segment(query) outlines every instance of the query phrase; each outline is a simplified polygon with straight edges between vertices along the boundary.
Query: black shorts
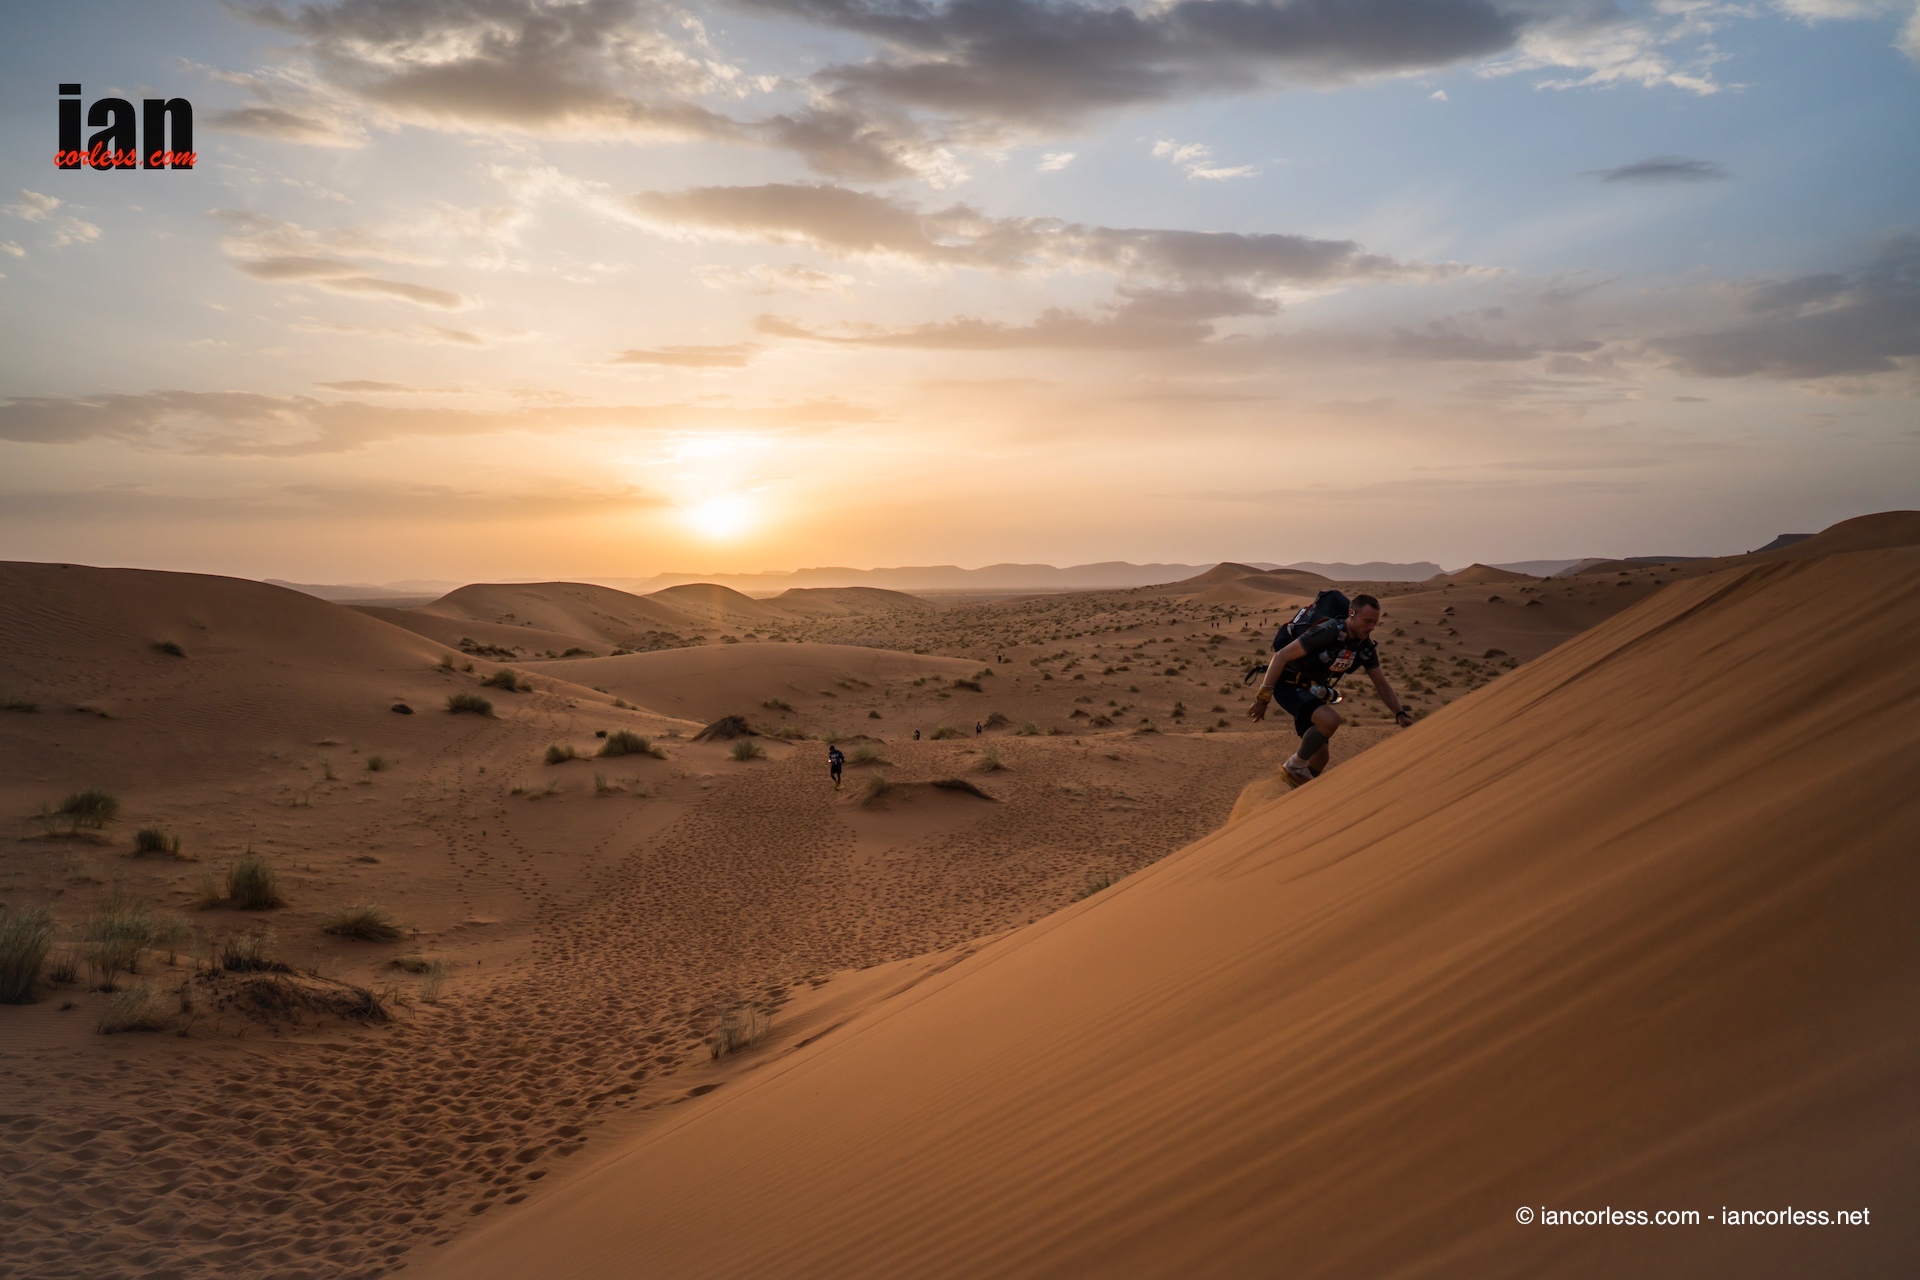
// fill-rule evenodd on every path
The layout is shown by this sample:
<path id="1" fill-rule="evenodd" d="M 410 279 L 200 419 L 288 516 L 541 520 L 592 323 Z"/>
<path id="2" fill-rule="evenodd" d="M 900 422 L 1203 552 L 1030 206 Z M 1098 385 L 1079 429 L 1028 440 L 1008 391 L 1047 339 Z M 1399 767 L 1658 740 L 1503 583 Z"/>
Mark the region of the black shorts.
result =
<path id="1" fill-rule="evenodd" d="M 1303 736 L 1313 726 L 1312 716 L 1319 708 L 1328 704 L 1311 693 L 1307 687 L 1282 683 L 1275 687 L 1275 703 L 1293 716 L 1296 732 Z"/>

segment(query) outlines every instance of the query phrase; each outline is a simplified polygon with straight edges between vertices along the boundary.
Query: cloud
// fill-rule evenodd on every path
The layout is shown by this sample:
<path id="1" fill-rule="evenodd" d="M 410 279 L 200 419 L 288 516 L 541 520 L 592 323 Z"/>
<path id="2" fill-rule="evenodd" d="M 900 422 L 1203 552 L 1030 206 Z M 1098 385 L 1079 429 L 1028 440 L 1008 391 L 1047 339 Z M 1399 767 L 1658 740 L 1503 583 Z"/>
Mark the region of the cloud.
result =
<path id="1" fill-rule="evenodd" d="M 1753 377 L 1813 379 L 1882 374 L 1911 366 L 1920 354 L 1920 236 L 1908 234 L 1889 239 L 1873 261 L 1855 272 L 1817 274 L 1747 287 L 1742 296 L 1743 320 L 1723 328 L 1659 338 L 1647 346 L 1681 373 L 1708 378 Z"/>
<path id="2" fill-rule="evenodd" d="M 1057 172 L 1063 170 L 1071 164 L 1075 158 L 1075 153 L 1071 152 L 1045 153 L 1035 167 L 1037 172 Z"/>
<path id="3" fill-rule="evenodd" d="M 30 221 L 44 220 L 63 203 L 57 198 L 23 188 L 20 192 L 21 199 L 18 203 L 7 206 L 7 212 Z"/>
<path id="4" fill-rule="evenodd" d="M 954 0 L 950 3 L 899 4 L 886 0 L 746 0 L 755 7 L 874 38 L 885 50 L 864 61 L 832 65 L 814 78 L 841 98 L 920 110 L 973 123 L 1041 127 L 1072 125 L 1097 112 L 1287 84 L 1331 85 L 1377 75 L 1429 69 L 1499 53 L 1513 46 L 1520 21 L 1485 0 L 1186 0 L 1139 7 L 1037 0 Z"/>
<path id="5" fill-rule="evenodd" d="M 1037 349 L 1142 350 L 1187 346 L 1214 337 L 1213 320 L 1238 316 L 1274 314 L 1278 305 L 1243 290 L 1198 288 L 1179 290 L 1122 290 L 1119 300 L 1094 317 L 1068 309 L 1050 308 L 1031 324 L 1017 325 L 967 318 L 889 330 L 867 326 L 836 332 L 810 330 L 788 320 L 764 315 L 755 323 L 758 331 L 769 336 L 848 346 L 964 351 Z"/>
<path id="6" fill-rule="evenodd" d="M 99 239 L 102 233 L 100 227 L 81 219 L 69 216 L 61 218 L 54 228 L 52 243 L 56 248 L 77 244 L 91 243 Z"/>
<path id="7" fill-rule="evenodd" d="M 451 129 L 686 140 L 738 138 L 737 124 L 687 100 L 690 95 L 746 89 L 738 71 L 713 55 L 700 24 L 673 6 L 636 0 L 579 0 L 570 4 L 538 0 L 343 0 L 334 4 L 304 4 L 287 11 L 273 4 L 248 11 L 255 20 L 295 35 L 316 79 L 383 115 L 406 122 Z"/>
<path id="8" fill-rule="evenodd" d="M 389 261 L 418 261 L 418 256 L 358 228 L 321 233 L 256 214 L 234 211 L 216 211 L 214 216 L 230 229 L 221 244 L 240 272 L 254 279 L 276 283 L 305 283 L 336 294 L 394 299 L 433 309 L 458 310 L 471 306 L 473 301 L 456 292 L 368 274 L 364 267 L 326 250 Z"/>
<path id="9" fill-rule="evenodd" d="M 809 268 L 799 264 L 776 265 L 760 263 L 743 268 L 711 266 L 701 268 L 699 273 L 703 284 L 718 289 L 741 289 L 755 293 L 769 293 L 778 291 L 823 292 L 844 293 L 854 277 Z"/>
<path id="10" fill-rule="evenodd" d="M 296 484 L 236 492 L 230 486 L 212 494 L 159 489 L 143 484 L 0 493 L 0 505 L 11 518 L 100 522 L 293 520 L 342 517 L 454 522 L 575 517 L 602 511 L 616 512 L 670 506 L 666 497 L 634 486 L 590 487 L 551 483 L 544 487 L 508 492 L 489 492 L 431 484 L 400 485 Z"/>
<path id="11" fill-rule="evenodd" d="M 1728 179 L 1731 175 L 1725 168 L 1711 161 L 1671 156 L 1655 156 L 1644 160 L 1610 169 L 1587 171 L 1587 176 L 1597 177 L 1604 183 L 1660 184 L 1708 182 Z"/>
<path id="12" fill-rule="evenodd" d="M 18 257 L 26 256 L 25 251 L 20 245 L 11 241 L 0 242 L 0 252 L 4 252 L 11 256 Z"/>
<path id="13" fill-rule="evenodd" d="M 892 259 L 928 268 L 967 268 L 999 272 L 1100 271 L 1187 287 L 1239 284 L 1248 287 L 1319 286 L 1351 281 L 1426 281 L 1458 276 L 1468 270 L 1456 264 L 1405 263 L 1363 251 L 1357 243 L 1274 233 L 1246 234 L 1089 226 L 1050 218 L 992 217 L 963 204 L 930 211 L 900 200 L 832 185 L 768 184 L 748 187 L 711 187 L 633 195 L 626 202 L 632 213 L 665 233 L 697 238 L 803 245 L 837 257 Z"/>
<path id="14" fill-rule="evenodd" d="M 1437 90 L 1428 96 L 1430 100 L 1443 103 L 1449 101 L 1446 91 L 1442 90 Z"/>
<path id="15" fill-rule="evenodd" d="M 609 362 L 618 365 L 646 365 L 691 368 L 742 368 L 749 364 L 760 349 L 757 344 L 738 343 L 727 345 L 701 346 L 673 346 L 655 349 L 629 349 L 621 352 Z"/>
<path id="16" fill-rule="evenodd" d="M 737 429 L 743 424 L 775 429 L 871 420 L 872 411 L 830 398 L 766 405 L 661 403 L 652 405 L 538 404 L 499 408 L 378 405 L 356 400 L 331 400 L 305 395 L 269 395 L 249 392 L 164 390 L 144 393 L 72 397 L 13 397 L 0 404 L 0 440 L 51 445 L 104 439 L 202 456 L 295 457 L 346 452 L 402 437 L 457 437 L 508 432 L 548 433 L 603 430 L 656 431 Z"/>
<path id="17" fill-rule="evenodd" d="M 284 142 L 316 146 L 345 148 L 363 146 L 366 139 L 365 131 L 336 114 L 305 113 L 271 105 L 256 105 L 210 112 L 205 118 L 205 126 L 217 132 L 230 132 Z"/>
<path id="18" fill-rule="evenodd" d="M 1151 154 L 1184 169 L 1189 180 L 1223 180 L 1254 175 L 1258 170 L 1253 166 L 1218 167 L 1207 163 L 1212 154 L 1211 146 L 1198 143 L 1181 144 L 1168 140 L 1159 140 L 1152 146 Z"/>
<path id="19" fill-rule="evenodd" d="M 324 323 L 310 320 L 291 324 L 291 328 L 300 332 L 327 333 L 370 338 L 382 341 L 397 340 L 436 345 L 451 345 L 487 347 L 500 340 L 528 336 L 524 331 L 503 331 L 490 334 L 426 323 L 417 324 L 404 328 L 366 326 L 337 323 Z"/>

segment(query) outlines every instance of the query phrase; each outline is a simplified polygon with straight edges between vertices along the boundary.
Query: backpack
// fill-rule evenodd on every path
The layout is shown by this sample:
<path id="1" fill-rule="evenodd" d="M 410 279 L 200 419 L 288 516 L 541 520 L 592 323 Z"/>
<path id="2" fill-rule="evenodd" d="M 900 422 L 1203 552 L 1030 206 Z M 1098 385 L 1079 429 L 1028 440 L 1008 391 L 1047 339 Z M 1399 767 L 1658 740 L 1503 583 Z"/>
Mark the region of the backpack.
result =
<path id="1" fill-rule="evenodd" d="M 1344 620 L 1352 610 L 1347 595 L 1336 589 L 1328 589 L 1320 592 L 1312 603 L 1299 609 L 1291 620 L 1283 624 L 1277 629 L 1271 648 L 1275 653 L 1318 624 L 1330 620 Z"/>
<path id="2" fill-rule="evenodd" d="M 1330 620 L 1344 620 L 1352 609 L 1347 595 L 1336 589 L 1320 591 L 1312 603 L 1299 609 L 1290 620 L 1282 624 L 1276 631 L 1271 647 L 1271 652 L 1277 652 L 1318 624 Z M 1256 662 L 1243 679 L 1243 684 L 1249 684 L 1265 673 L 1268 664 Z"/>

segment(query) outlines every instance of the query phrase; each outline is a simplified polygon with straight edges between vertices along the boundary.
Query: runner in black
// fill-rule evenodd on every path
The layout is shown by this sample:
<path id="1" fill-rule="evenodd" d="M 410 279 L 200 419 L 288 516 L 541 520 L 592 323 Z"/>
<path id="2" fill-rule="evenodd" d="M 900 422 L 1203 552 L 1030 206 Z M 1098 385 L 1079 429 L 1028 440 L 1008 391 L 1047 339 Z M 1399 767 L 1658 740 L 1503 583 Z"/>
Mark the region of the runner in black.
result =
<path id="1" fill-rule="evenodd" d="M 831 776 L 836 790 L 840 789 L 845 758 L 844 753 L 835 745 L 829 745 L 828 754 L 828 760 Z"/>
<path id="2" fill-rule="evenodd" d="M 1347 619 L 1322 621 L 1275 653 L 1248 714 L 1255 721 L 1264 720 L 1269 704 L 1276 702 L 1293 716 L 1295 729 L 1303 736 L 1298 751 L 1283 764 L 1283 773 L 1293 787 L 1317 777 L 1329 765 L 1329 741 L 1344 721 L 1333 705 L 1339 680 L 1356 667 L 1366 670 L 1378 694 L 1401 727 L 1411 726 L 1412 718 L 1399 701 L 1380 666 L 1372 634 L 1382 615 L 1377 599 L 1365 594 L 1354 597 Z"/>

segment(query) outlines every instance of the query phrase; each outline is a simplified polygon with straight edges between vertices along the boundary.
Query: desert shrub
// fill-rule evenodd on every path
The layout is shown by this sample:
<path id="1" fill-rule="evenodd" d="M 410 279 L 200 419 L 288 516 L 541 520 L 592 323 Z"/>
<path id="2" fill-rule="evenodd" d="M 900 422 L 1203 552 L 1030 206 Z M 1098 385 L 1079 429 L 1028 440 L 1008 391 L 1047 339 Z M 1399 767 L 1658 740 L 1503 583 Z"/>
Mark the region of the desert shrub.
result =
<path id="1" fill-rule="evenodd" d="M 151 987 L 143 983 L 118 992 L 108 1001 L 99 1018 L 97 1029 L 100 1035 L 139 1031 L 154 1032 L 165 1030 L 172 1022 L 172 1014 L 166 1004 Z"/>
<path id="2" fill-rule="evenodd" d="M 965 793 L 983 799 L 994 799 L 970 781 L 960 778 L 954 777 L 934 780 L 931 784 L 937 788 Z"/>
<path id="3" fill-rule="evenodd" d="M 173 640 L 155 641 L 153 648 L 158 651 L 171 656 L 184 658 L 186 654 L 182 646 Z"/>
<path id="4" fill-rule="evenodd" d="M 391 967 L 413 974 L 423 974 L 427 972 L 431 963 L 426 958 L 419 956 L 401 956 L 388 961 Z"/>
<path id="5" fill-rule="evenodd" d="M 223 972 L 291 972 L 291 966 L 270 957 L 276 935 L 271 930 L 250 930 L 223 936 L 214 947 L 214 967 Z"/>
<path id="6" fill-rule="evenodd" d="M 751 739 L 742 739 L 735 741 L 730 755 L 734 760 L 743 762 L 766 758 L 766 754 L 763 748 L 756 742 Z"/>
<path id="7" fill-rule="evenodd" d="M 83 827 L 97 829 L 106 826 L 117 818 L 119 807 L 117 799 L 105 791 L 95 788 L 71 794 L 62 803 L 57 811 L 58 815 L 66 819 L 76 829 Z"/>
<path id="8" fill-rule="evenodd" d="M 952 681 L 951 688 L 956 689 L 966 689 L 975 692 L 982 692 L 982 687 L 978 679 L 956 679 Z"/>
<path id="9" fill-rule="evenodd" d="M 26 713 L 33 713 L 39 710 L 38 704 L 30 699 L 15 695 L 11 695 L 0 699 L 0 710 L 12 711 Z"/>
<path id="10" fill-rule="evenodd" d="M 283 906 L 286 902 L 280 893 L 275 870 L 264 857 L 250 852 L 229 868 L 226 877 L 226 897 L 237 907 L 244 910 L 264 910 Z"/>
<path id="11" fill-rule="evenodd" d="M 977 767 L 980 772 L 987 773 L 999 771 L 1007 768 L 1002 758 L 998 746 L 988 747 Z"/>
<path id="12" fill-rule="evenodd" d="M 871 806 L 879 803 L 894 790 L 895 785 L 886 775 L 877 773 L 869 777 L 862 794 L 860 803 L 865 806 Z"/>
<path id="13" fill-rule="evenodd" d="M 1081 892 L 1076 895 L 1076 900 L 1081 900 L 1091 896 L 1119 882 L 1122 877 L 1112 872 L 1104 872 L 1097 874 L 1090 874 L 1085 886 Z"/>
<path id="14" fill-rule="evenodd" d="M 468 693 L 460 693 L 448 696 L 446 706 L 449 713 L 472 713 L 492 717 L 494 711 L 492 703 L 484 697 Z"/>
<path id="15" fill-rule="evenodd" d="M 869 746 L 860 746 L 847 758 L 850 765 L 861 766 L 884 765 L 891 763 L 880 755 L 876 748 Z"/>
<path id="16" fill-rule="evenodd" d="M 45 970 L 48 980 L 56 983 L 71 984 L 79 981 L 80 959 L 77 953 L 69 947 L 53 954 L 47 961 Z"/>
<path id="17" fill-rule="evenodd" d="M 790 724 L 784 724 L 775 730 L 772 736 L 789 741 L 804 739 L 807 735 L 801 730 Z"/>
<path id="18" fill-rule="evenodd" d="M 159 931 L 158 923 L 145 906 L 132 898 L 116 892 L 100 905 L 84 923 L 82 931 L 86 960 L 96 977 L 96 987 L 111 991 L 115 976 L 121 972 L 137 973 L 140 956 L 154 942 Z"/>
<path id="19" fill-rule="evenodd" d="M 720 1009 L 717 1023 L 706 1039 L 711 1057 L 716 1060 L 729 1054 L 749 1049 L 767 1034 L 770 1027 L 770 1019 L 757 1009 L 741 1006 L 727 1006 Z"/>
<path id="20" fill-rule="evenodd" d="M 1022 724 L 1015 732 L 1017 736 L 1035 736 L 1040 735 L 1042 731 L 1036 723 L 1030 721 Z"/>
<path id="21" fill-rule="evenodd" d="M 457 666 L 457 660 L 454 654 L 450 652 L 443 652 L 439 661 L 439 665 L 443 670 L 450 671 L 454 671 Z"/>
<path id="22" fill-rule="evenodd" d="M 391 767 L 392 762 L 382 755 L 375 755 L 367 758 L 365 767 L 368 771 L 377 772 L 384 771 Z"/>
<path id="23" fill-rule="evenodd" d="M 599 754 L 604 757 L 617 757 L 632 754 L 643 755 L 658 759 L 665 759 L 665 751 L 654 744 L 645 736 L 626 730 L 618 730 L 609 735 Z"/>
<path id="24" fill-rule="evenodd" d="M 179 835 L 171 835 L 157 827 L 147 827 L 139 830 L 135 837 L 135 853 L 140 855 L 153 854 L 163 854 L 178 858 L 181 853 L 181 841 Z"/>
<path id="25" fill-rule="evenodd" d="M 967 736 L 964 731 L 950 726 L 943 725 L 935 729 L 929 736 L 934 741 L 962 738 Z"/>
<path id="26" fill-rule="evenodd" d="M 51 949 L 53 937 L 53 921 L 45 909 L 29 909 L 21 911 L 0 911 L 0 1003 L 21 1004 L 30 1000 L 42 967 Z"/>
<path id="27" fill-rule="evenodd" d="M 545 763 L 549 765 L 558 765 L 577 758 L 576 749 L 570 744 L 552 744 L 545 751 Z"/>
<path id="28" fill-rule="evenodd" d="M 322 924 L 322 931 L 339 936 L 374 941 L 391 941 L 402 937 L 402 929 L 385 908 L 372 904 L 336 906 L 329 911 Z"/>
<path id="29" fill-rule="evenodd" d="M 773 698 L 765 701 L 761 704 L 764 709 L 781 711 L 790 714 L 794 714 L 794 708 L 784 700 L 777 698 Z"/>
<path id="30" fill-rule="evenodd" d="M 208 910 L 222 905 L 225 900 L 225 893 L 221 877 L 212 872 L 208 872 L 200 878 L 195 894 L 194 908 L 200 910 Z"/>
<path id="31" fill-rule="evenodd" d="M 868 713 L 868 718 L 876 720 L 883 719 L 877 710 L 870 709 Z"/>
<path id="32" fill-rule="evenodd" d="M 985 728 L 992 729 L 1004 727 L 1012 722 L 1007 717 L 998 711 L 989 714 L 984 723 Z"/>
<path id="33" fill-rule="evenodd" d="M 509 668 L 501 668 L 481 681 L 482 686 L 499 688 L 509 692 L 528 692 L 533 687 L 516 672 Z"/>
<path id="34" fill-rule="evenodd" d="M 446 960 L 436 959 L 427 963 L 423 971 L 419 994 L 422 1001 L 428 1004 L 438 1004 L 449 969 Z"/>

